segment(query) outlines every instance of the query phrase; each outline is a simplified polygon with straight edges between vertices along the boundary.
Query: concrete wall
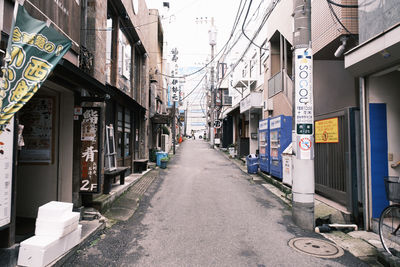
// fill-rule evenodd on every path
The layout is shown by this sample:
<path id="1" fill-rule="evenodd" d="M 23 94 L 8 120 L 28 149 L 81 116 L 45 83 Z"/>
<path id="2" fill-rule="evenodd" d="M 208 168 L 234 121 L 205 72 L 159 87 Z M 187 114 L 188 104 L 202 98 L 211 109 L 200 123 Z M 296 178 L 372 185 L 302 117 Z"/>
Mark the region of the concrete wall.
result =
<path id="1" fill-rule="evenodd" d="M 400 141 L 399 137 L 400 129 L 400 104 L 399 106 L 400 92 L 399 88 L 400 80 L 400 71 L 396 71 L 383 76 L 375 77 L 371 77 L 367 79 L 368 99 L 370 103 L 385 103 L 387 106 L 387 123 L 388 145 L 388 153 L 393 155 L 393 161 L 389 161 L 388 165 L 389 176 L 400 176 L 400 168 L 392 169 L 390 165 L 400 160 Z"/>
<path id="2" fill-rule="evenodd" d="M 355 80 L 348 71 L 344 70 L 343 61 L 314 60 L 314 70 L 313 74 L 314 84 L 314 114 L 319 115 L 334 111 L 351 106 L 358 106 L 358 88 Z"/>
<path id="3" fill-rule="evenodd" d="M 360 31 L 359 35 L 360 43 L 364 42 L 369 39 L 379 34 L 400 22 L 400 4 L 398 0 L 373 1 L 367 0 L 359 0 L 359 23 Z"/>
<path id="4" fill-rule="evenodd" d="M 89 30 L 83 32 L 87 35 L 86 38 L 87 41 L 86 46 L 90 52 L 94 54 L 93 71 L 92 76 L 103 84 L 106 80 L 106 59 L 105 55 L 106 47 L 106 31 L 97 31 Z M 87 0 L 87 29 L 103 29 L 107 28 L 107 1 Z"/>
<path id="5" fill-rule="evenodd" d="M 270 39 L 274 33 L 278 30 L 291 44 L 293 41 L 293 19 L 292 15 L 293 11 L 293 0 L 281 0 L 277 5 L 271 14 L 267 22 L 268 31 L 267 35 Z"/>

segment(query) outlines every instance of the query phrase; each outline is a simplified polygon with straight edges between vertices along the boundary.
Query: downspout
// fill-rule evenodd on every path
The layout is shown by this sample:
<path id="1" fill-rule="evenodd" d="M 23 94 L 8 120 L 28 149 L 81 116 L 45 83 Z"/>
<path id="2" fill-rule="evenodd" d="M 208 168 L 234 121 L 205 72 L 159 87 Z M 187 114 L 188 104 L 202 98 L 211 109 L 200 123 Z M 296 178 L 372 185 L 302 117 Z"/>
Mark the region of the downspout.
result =
<path id="1" fill-rule="evenodd" d="M 365 230 L 369 230 L 371 226 L 370 223 L 370 203 L 369 198 L 370 194 L 368 168 L 368 155 L 367 148 L 368 150 L 367 139 L 367 118 L 366 113 L 367 110 L 365 82 L 365 77 L 360 77 L 359 80 L 360 88 L 359 86 L 360 102 L 360 115 L 361 145 L 361 174 L 363 198 L 364 228 Z"/>

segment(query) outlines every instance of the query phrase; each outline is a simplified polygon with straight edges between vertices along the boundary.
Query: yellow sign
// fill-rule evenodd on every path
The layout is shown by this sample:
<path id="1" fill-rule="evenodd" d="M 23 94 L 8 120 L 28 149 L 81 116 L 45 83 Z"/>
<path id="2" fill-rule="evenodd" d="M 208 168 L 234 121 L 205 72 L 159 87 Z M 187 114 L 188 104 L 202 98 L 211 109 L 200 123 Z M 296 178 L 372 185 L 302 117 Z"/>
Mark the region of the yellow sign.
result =
<path id="1" fill-rule="evenodd" d="M 315 122 L 315 143 L 337 143 L 339 142 L 338 125 L 338 117 L 334 117 L 336 118 L 332 118 L 316 121 Z"/>

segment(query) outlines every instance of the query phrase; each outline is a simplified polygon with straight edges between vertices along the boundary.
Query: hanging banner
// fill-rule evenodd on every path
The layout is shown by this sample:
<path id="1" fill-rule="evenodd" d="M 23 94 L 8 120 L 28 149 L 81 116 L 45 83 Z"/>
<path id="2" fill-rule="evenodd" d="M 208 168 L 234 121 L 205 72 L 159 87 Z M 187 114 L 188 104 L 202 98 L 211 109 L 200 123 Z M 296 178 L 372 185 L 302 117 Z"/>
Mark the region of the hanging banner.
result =
<path id="1" fill-rule="evenodd" d="M 334 117 L 336 118 L 332 118 L 316 121 L 315 124 L 315 142 L 318 143 L 338 143 L 339 141 L 339 134 L 338 117 Z"/>
<path id="2" fill-rule="evenodd" d="M 14 125 L 14 120 L 11 120 L 9 124 L 5 125 L 4 131 L 0 133 L 0 227 L 1 227 L 10 223 L 11 215 L 11 206 L 12 184 L 12 173 L 13 159 Z"/>
<path id="3" fill-rule="evenodd" d="M 3 75 L 0 85 L 0 130 L 7 123 L 20 108 L 25 105 L 38 90 L 59 61 L 71 46 L 71 41 L 66 38 L 54 29 L 47 26 L 45 22 L 32 18 L 22 6 L 18 5 L 17 14 L 7 49 L 6 64 L 2 69 Z"/>
<path id="4" fill-rule="evenodd" d="M 297 138 L 296 142 L 297 148 L 297 159 L 313 159 L 314 157 L 313 142 L 314 144 L 313 135 L 314 131 L 313 130 L 314 119 L 313 112 L 313 95 L 312 80 L 313 82 L 312 74 L 313 70 L 312 57 L 312 50 L 308 48 L 295 49 L 295 121 Z"/>
<path id="5" fill-rule="evenodd" d="M 81 177 L 80 192 L 89 193 L 99 193 L 100 164 L 100 159 L 99 155 L 100 151 L 100 119 L 101 107 L 83 107 L 82 110 L 83 113 L 81 121 Z"/>

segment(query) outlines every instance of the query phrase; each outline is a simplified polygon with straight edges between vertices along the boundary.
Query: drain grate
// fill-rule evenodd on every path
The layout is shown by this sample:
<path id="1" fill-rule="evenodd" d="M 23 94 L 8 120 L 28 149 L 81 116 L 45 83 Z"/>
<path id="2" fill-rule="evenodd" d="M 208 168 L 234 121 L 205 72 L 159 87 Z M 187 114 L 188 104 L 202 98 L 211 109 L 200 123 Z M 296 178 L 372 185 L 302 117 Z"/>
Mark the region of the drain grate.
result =
<path id="1" fill-rule="evenodd" d="M 310 238 L 294 238 L 289 241 L 288 245 L 298 251 L 305 254 L 317 257 L 326 258 L 334 258 L 341 257 L 344 253 L 343 249 L 330 242 L 325 241 L 320 239 Z"/>

